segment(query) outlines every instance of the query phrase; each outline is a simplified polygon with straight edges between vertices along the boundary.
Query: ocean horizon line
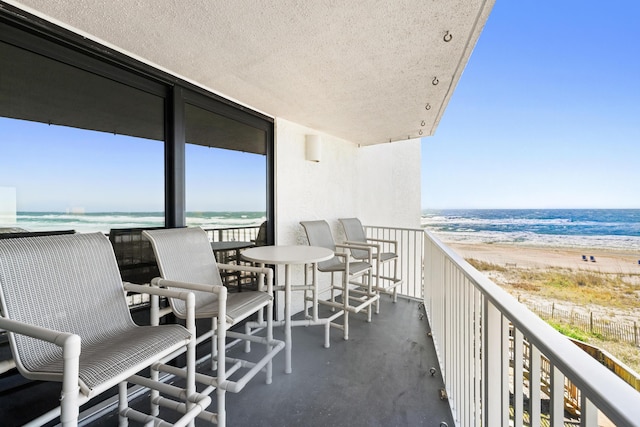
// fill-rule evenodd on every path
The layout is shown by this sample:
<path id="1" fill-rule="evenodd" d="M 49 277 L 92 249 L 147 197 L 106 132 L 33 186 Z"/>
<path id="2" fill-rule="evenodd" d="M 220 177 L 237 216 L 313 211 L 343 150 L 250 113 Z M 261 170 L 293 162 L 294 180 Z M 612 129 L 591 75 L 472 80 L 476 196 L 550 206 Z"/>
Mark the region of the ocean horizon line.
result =
<path id="1" fill-rule="evenodd" d="M 6 225 L 21 228 L 28 231 L 42 231 L 60 229 L 72 229 L 78 232 L 100 232 L 107 233 L 112 229 L 161 227 L 165 226 L 165 213 L 161 211 L 106 211 L 102 212 L 32 211 L 17 211 L 14 223 Z M 209 228 L 259 227 L 262 222 L 266 220 L 266 212 L 262 211 L 186 211 L 186 225 Z"/>

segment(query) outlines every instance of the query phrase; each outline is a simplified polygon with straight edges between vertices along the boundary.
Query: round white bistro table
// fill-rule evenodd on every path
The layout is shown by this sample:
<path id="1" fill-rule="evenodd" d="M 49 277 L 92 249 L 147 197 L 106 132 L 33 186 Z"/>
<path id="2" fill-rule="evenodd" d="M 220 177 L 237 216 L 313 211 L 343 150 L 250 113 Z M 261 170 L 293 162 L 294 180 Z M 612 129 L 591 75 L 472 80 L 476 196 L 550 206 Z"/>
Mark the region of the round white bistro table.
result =
<path id="1" fill-rule="evenodd" d="M 242 252 L 242 256 L 245 260 L 257 263 L 263 266 L 266 264 L 277 265 L 284 265 L 285 269 L 285 285 L 284 289 L 285 295 L 284 319 L 285 347 L 285 373 L 292 373 L 291 360 L 291 350 L 292 346 L 291 333 L 291 290 L 290 265 L 309 264 L 313 264 L 331 259 L 334 255 L 333 251 L 326 248 L 313 246 L 295 245 L 291 246 L 263 246 L 246 249 Z"/>

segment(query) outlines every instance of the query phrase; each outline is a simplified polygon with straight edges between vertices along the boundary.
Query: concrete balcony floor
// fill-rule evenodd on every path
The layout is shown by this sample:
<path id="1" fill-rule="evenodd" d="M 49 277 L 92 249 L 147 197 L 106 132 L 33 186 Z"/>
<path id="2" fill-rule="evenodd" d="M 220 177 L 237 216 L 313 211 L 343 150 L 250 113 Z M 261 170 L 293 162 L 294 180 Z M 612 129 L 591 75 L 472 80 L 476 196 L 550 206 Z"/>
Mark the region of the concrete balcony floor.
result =
<path id="1" fill-rule="evenodd" d="M 318 326 L 293 328 L 292 374 L 284 374 L 284 350 L 275 357 L 273 364 L 273 383 L 265 385 L 263 373 L 258 374 L 240 394 L 227 393 L 227 426 L 415 426 L 440 427 L 443 421 L 449 426 L 455 425 L 447 401 L 440 399 L 440 390 L 443 386 L 432 341 L 428 335 L 429 327 L 423 308 L 417 302 L 401 299 L 394 305 L 388 296 L 383 296 L 379 315 L 374 314 L 372 323 L 366 323 L 366 314 L 350 315 L 350 340 L 343 340 L 342 331 L 331 328 L 331 348 L 323 348 L 324 327 Z M 89 424 L 93 426 L 117 426 L 115 411 Z M 228 355 L 258 356 L 261 349 L 257 346 L 247 355 L 242 352 L 241 346 L 236 346 Z M 146 408 L 147 398 L 140 398 L 131 405 Z M 283 328 L 274 328 L 274 337 L 283 339 Z M 207 373 L 208 363 L 204 363 L 198 371 Z M 210 410 L 215 411 L 215 395 L 214 391 Z M 199 419 L 195 425 L 210 425 Z M 432 376 L 429 370 L 436 366 L 437 372 Z"/>

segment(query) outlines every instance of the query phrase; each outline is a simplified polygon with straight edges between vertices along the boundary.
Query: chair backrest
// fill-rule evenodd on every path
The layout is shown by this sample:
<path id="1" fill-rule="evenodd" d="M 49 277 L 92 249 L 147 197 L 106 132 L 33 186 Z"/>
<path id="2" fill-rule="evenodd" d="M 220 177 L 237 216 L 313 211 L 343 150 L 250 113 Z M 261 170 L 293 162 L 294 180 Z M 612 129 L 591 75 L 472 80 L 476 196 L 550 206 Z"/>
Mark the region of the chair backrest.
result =
<path id="1" fill-rule="evenodd" d="M 21 230 L 16 228 L 17 229 L 3 229 L 5 230 L 11 230 L 9 231 L 4 231 L 0 228 L 0 239 L 4 239 L 26 237 L 36 237 L 56 235 L 67 234 L 74 234 L 76 230 L 62 230 L 40 231 L 30 232 L 25 230 Z"/>
<path id="2" fill-rule="evenodd" d="M 267 244 L 267 223 L 265 220 L 260 226 L 255 241 L 255 245 L 258 246 L 266 246 Z"/>
<path id="3" fill-rule="evenodd" d="M 206 233 L 202 228 L 194 227 L 190 228 L 183 228 L 152 230 L 146 230 L 141 234 L 151 241 L 161 275 L 164 279 L 206 285 L 223 285 L 222 281 L 213 251 Z M 196 309 L 217 300 L 217 294 L 196 291 Z M 170 299 L 171 306 L 177 316 L 183 319 L 186 315 L 186 307 L 183 300 Z"/>
<path id="4" fill-rule="evenodd" d="M 344 229 L 347 240 L 350 241 L 360 243 L 367 243 L 367 240 L 364 228 L 358 218 L 342 218 L 344 219 L 339 219 Z M 360 249 L 351 249 L 351 253 L 354 258 L 360 259 L 364 259 L 368 258 L 368 251 Z"/>
<path id="5" fill-rule="evenodd" d="M 323 247 L 331 250 L 335 252 L 336 250 L 335 242 L 332 236 L 331 230 L 327 222 L 323 220 L 317 220 L 315 221 L 304 221 L 300 222 L 304 229 L 308 239 L 309 245 Z M 341 263 L 340 261 L 335 255 L 332 259 L 318 263 L 318 267 L 321 271 Z"/>
<path id="6" fill-rule="evenodd" d="M 102 233 L 90 233 L 4 239 L 0 240 L 0 301 L 3 317 L 47 328 L 79 335 L 83 343 L 115 336 L 121 331 L 134 326 L 126 301 L 121 279 L 110 242 Z M 21 335 L 8 333 L 17 367 L 22 372 L 33 370 L 45 361 L 60 358 L 62 349 L 55 345 Z"/>

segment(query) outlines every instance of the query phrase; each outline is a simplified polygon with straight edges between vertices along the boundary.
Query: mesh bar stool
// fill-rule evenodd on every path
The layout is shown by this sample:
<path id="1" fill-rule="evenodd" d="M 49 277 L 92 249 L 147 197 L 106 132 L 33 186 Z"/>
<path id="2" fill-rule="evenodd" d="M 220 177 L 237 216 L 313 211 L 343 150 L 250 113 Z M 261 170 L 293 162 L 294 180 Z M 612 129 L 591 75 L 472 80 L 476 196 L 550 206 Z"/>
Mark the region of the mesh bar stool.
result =
<path id="1" fill-rule="evenodd" d="M 225 395 L 226 391 L 237 393 L 241 391 L 247 383 L 261 371 L 266 371 L 266 383 L 270 384 L 272 380 L 272 359 L 284 346 L 284 342 L 273 339 L 273 271 L 268 268 L 261 268 L 239 265 L 229 265 L 217 263 L 206 232 L 199 227 L 143 231 L 143 235 L 151 242 L 162 278 L 153 279 L 153 284 L 171 289 L 187 289 L 194 292 L 196 301 L 195 312 L 196 318 L 212 318 L 211 329 L 197 338 L 197 345 L 211 338 L 211 355 L 212 369 L 217 371 L 215 377 L 201 374 L 197 375 L 197 382 L 208 386 L 202 393 L 207 394 L 217 390 L 217 414 L 215 419 L 220 427 L 226 424 Z M 214 293 L 206 290 L 212 287 L 224 290 L 220 273 L 221 269 L 254 273 L 259 276 L 259 289 L 263 288 L 261 282 L 266 278 L 266 291 L 246 291 L 235 293 Z M 266 350 L 260 360 L 255 362 L 225 357 L 227 336 L 236 340 L 229 345 L 252 342 L 264 345 Z M 266 326 L 266 337 L 232 331 L 228 328 L 255 314 Z M 184 304 L 179 300 L 169 299 L 171 311 L 179 318 L 184 318 Z M 154 299 L 153 315 L 157 323 L 160 314 Z M 231 375 L 238 371 L 243 372 L 239 379 L 231 380 Z M 266 309 L 266 319 L 263 318 L 263 309 Z"/>
<path id="2" fill-rule="evenodd" d="M 0 328 L 7 329 L 14 359 L 20 373 L 28 379 L 62 382 L 60 406 L 34 420 L 33 424 L 40 425 L 59 417 L 62 426 L 74 426 L 78 423 L 79 406 L 114 386 L 119 384 L 119 423 L 126 424 L 128 418 L 142 422 L 163 422 L 156 413 L 144 414 L 129 407 L 127 400 L 127 382 L 162 391 L 175 406 L 185 413 L 176 423 L 184 426 L 210 404 L 210 397 L 195 392 L 195 340 L 194 297 L 191 292 L 177 292 L 129 284 L 123 285 L 111 244 L 101 233 L 0 239 L 0 299 L 2 310 Z M 153 293 L 182 300 L 185 305 L 187 325 L 139 326 L 132 321 L 125 297 L 125 291 Z M 162 362 L 186 351 L 188 377 L 184 388 L 159 383 L 153 379 L 166 367 Z M 136 374 L 149 367 L 153 375 L 150 379 Z"/>
<path id="3" fill-rule="evenodd" d="M 372 270 L 371 255 L 367 261 L 352 261 L 349 252 L 336 252 L 336 248 L 351 249 L 357 246 L 343 244 L 335 244 L 328 222 L 322 220 L 316 221 L 304 221 L 300 223 L 305 231 L 310 245 L 324 247 L 334 251 L 335 257 L 317 264 L 317 271 L 331 273 L 331 297 L 330 301 L 318 300 L 318 303 L 327 305 L 344 310 L 344 339 L 348 340 L 349 313 L 359 313 L 366 308 L 367 314 L 367 321 L 371 323 L 371 305 L 379 299 L 379 295 L 372 289 Z M 335 291 L 341 291 L 341 301 L 336 301 Z M 371 248 L 364 246 L 357 247 L 370 253 Z M 341 274 L 341 279 L 338 283 L 335 278 L 336 273 Z"/>
<path id="4" fill-rule="evenodd" d="M 364 245 L 372 248 L 373 252 L 372 256 L 374 263 L 374 273 L 375 281 L 372 289 L 379 293 L 387 293 L 393 295 L 393 302 L 397 302 L 397 289 L 403 282 L 398 270 L 398 264 L 399 258 L 397 254 L 398 241 L 394 240 L 369 238 L 366 236 L 364 228 L 358 218 L 344 218 L 339 220 L 344 229 L 347 239 L 346 244 Z M 354 248 L 350 250 L 353 258 L 360 260 L 368 260 L 369 254 L 366 250 Z M 392 266 L 388 275 L 384 274 L 384 264 L 388 264 Z M 391 252 L 383 252 L 383 245 L 391 248 Z M 379 299 L 376 304 L 376 314 L 379 314 Z"/>

